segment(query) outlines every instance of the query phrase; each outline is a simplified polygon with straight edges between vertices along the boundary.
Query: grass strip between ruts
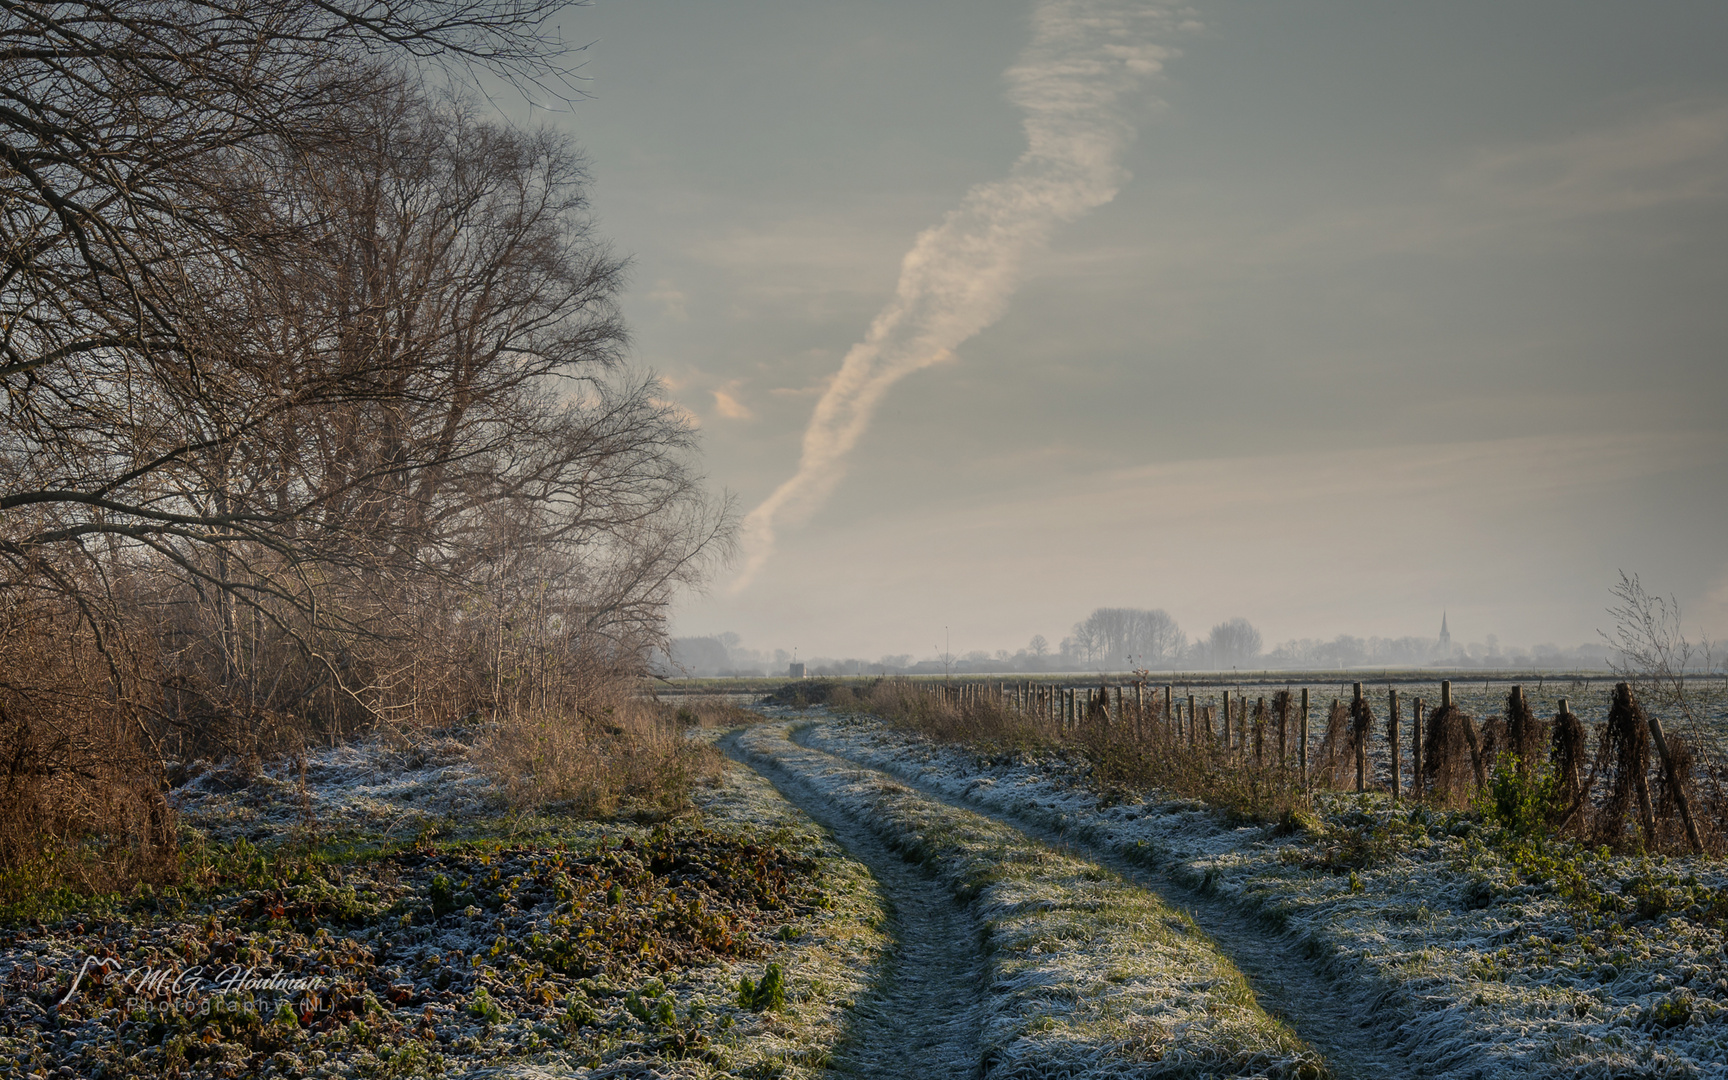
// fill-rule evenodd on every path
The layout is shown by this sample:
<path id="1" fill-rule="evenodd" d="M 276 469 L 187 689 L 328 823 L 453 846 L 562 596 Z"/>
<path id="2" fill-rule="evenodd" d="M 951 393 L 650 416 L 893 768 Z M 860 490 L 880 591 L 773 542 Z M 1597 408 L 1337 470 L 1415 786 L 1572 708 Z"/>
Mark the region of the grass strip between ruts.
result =
<path id="1" fill-rule="evenodd" d="M 781 726 L 764 726 L 745 731 L 738 746 L 757 760 L 775 764 L 864 824 L 908 859 L 926 866 L 982 923 L 986 953 L 986 1015 L 981 1043 L 985 1075 L 993 1078 L 1174 1076 L 1313 1077 L 1325 1075 L 1324 1063 L 1288 1027 L 1261 1009 L 1243 977 L 1186 914 L 1095 864 L 1052 849 L 986 817 L 925 798 L 889 778 L 792 743 Z"/>

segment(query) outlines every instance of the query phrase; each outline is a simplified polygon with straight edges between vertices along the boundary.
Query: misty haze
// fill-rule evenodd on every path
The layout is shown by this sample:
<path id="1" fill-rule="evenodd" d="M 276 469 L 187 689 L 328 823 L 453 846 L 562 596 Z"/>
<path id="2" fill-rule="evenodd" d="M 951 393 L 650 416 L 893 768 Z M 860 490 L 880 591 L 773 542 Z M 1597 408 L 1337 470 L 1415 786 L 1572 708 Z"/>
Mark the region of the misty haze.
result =
<path id="1" fill-rule="evenodd" d="M 1383 5 L 1354 0 L 979 0 L 690 4 L 659 0 L 20 0 L 0 10 L 0 1076 L 230 1080 L 236 1076 L 573 1078 L 1712 1077 L 1728 1059 L 1728 272 L 1728 4 L 1680 0 Z"/>

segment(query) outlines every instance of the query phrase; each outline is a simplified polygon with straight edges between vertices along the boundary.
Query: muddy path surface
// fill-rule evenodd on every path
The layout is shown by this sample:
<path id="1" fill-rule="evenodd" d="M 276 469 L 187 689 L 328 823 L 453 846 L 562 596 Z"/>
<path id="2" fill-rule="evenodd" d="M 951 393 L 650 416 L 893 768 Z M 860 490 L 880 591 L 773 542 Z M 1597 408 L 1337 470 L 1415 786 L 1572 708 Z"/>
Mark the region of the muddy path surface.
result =
<path id="1" fill-rule="evenodd" d="M 832 1068 L 839 1074 L 889 1078 L 936 1077 L 961 1079 L 979 1076 L 983 970 L 979 927 L 942 886 L 879 841 L 865 826 L 841 812 L 771 760 L 743 751 L 734 734 L 718 741 L 727 756 L 761 774 L 789 801 L 829 831 L 851 856 L 867 867 L 892 905 L 894 954 L 870 992 L 858 1000 L 844 1040 L 836 1050 Z"/>
<path id="2" fill-rule="evenodd" d="M 1127 861 L 1102 846 L 1080 842 L 1062 832 L 982 804 L 958 798 L 905 776 L 894 775 L 810 744 L 807 728 L 793 728 L 792 740 L 799 745 L 845 762 L 857 769 L 886 775 L 936 801 L 983 815 L 1045 843 L 1104 866 L 1138 886 L 1157 893 L 1168 905 L 1188 912 L 1247 979 L 1263 1009 L 1286 1022 L 1325 1058 L 1332 1076 L 1349 1080 L 1376 1080 L 1423 1075 L 1424 1070 L 1396 1048 L 1396 1035 L 1344 996 L 1293 936 L 1275 931 L 1226 902 L 1204 895 L 1167 875 Z"/>

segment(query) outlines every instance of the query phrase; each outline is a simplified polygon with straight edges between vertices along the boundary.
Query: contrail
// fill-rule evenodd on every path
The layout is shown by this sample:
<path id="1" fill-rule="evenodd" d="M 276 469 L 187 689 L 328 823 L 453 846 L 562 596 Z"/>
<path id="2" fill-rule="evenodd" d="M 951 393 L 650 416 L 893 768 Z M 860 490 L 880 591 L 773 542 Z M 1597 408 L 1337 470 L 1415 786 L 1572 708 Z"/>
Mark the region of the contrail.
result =
<path id="1" fill-rule="evenodd" d="M 1034 10 L 1034 38 L 1007 75 L 1010 100 L 1024 111 L 1028 146 L 1003 179 L 974 186 L 940 224 L 919 234 L 903 261 L 895 297 L 874 319 L 864 339 L 852 347 L 816 407 L 804 435 L 799 470 L 747 516 L 743 527 L 746 564 L 731 589 L 746 587 L 774 551 L 776 519 L 806 517 L 826 499 L 845 472 L 845 457 L 862 436 L 886 390 L 905 375 L 952 358 L 952 350 L 1002 316 L 1028 257 L 1042 247 L 1055 227 L 1110 201 L 1128 177 L 1118 158 L 1135 133 L 1121 108 L 1175 51 L 1152 42 L 1157 34 L 1194 27 L 1191 9 L 1129 0 L 1045 0 Z"/>

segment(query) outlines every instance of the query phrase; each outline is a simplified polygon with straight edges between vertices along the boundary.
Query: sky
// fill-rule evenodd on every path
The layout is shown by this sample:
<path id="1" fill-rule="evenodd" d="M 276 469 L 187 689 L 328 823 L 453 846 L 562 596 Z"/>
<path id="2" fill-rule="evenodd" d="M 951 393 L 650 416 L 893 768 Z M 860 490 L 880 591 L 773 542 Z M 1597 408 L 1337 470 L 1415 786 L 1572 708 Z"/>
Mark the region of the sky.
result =
<path id="1" fill-rule="evenodd" d="M 588 154 L 598 228 L 632 262 L 624 307 L 636 363 L 654 369 L 701 430 L 704 473 L 746 524 L 738 558 L 676 607 L 675 634 L 739 633 L 746 646 L 837 658 L 1023 648 L 1035 633 L 1056 641 L 1096 606 L 1162 607 L 1197 637 L 1225 618 L 1248 617 L 1266 639 L 1434 635 L 1445 611 L 1455 640 L 1571 646 L 1597 640 L 1621 569 L 1680 602 L 1689 634 L 1728 637 L 1728 68 L 1728 4 L 1540 0 L 1398 4 L 1312 0 L 1163 4 L 1110 0 L 731 0 L 724 4 L 599 0 L 561 15 L 562 36 L 583 45 L 584 100 L 534 119 L 569 131 Z"/>

